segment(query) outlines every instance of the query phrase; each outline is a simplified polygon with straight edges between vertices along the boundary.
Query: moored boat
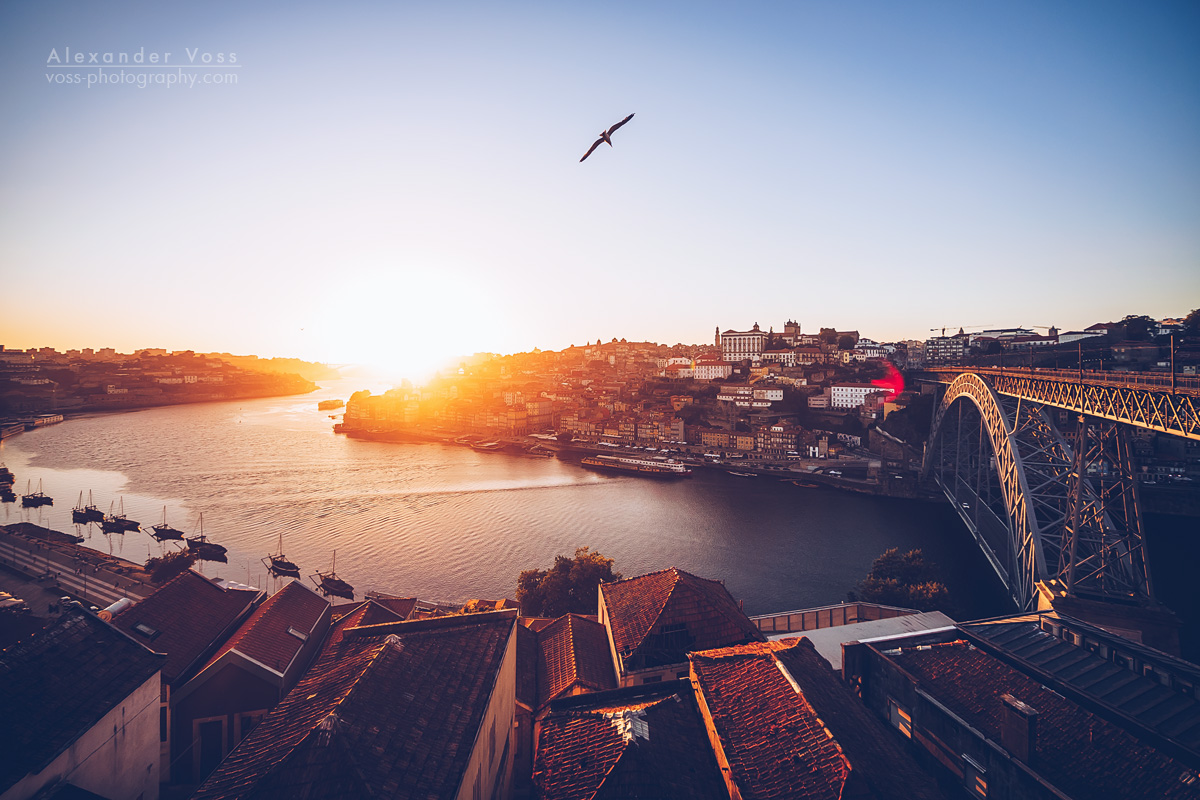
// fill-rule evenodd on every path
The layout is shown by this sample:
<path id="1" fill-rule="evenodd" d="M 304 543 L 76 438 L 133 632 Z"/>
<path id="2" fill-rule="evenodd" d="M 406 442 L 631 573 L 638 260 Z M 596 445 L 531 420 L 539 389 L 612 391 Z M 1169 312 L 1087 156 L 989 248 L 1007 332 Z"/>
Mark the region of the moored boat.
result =
<path id="1" fill-rule="evenodd" d="M 158 541 L 175 540 L 183 540 L 185 536 L 183 532 L 168 525 L 166 519 L 166 507 L 164 506 L 162 523 L 150 526 L 152 531 L 151 535 Z"/>
<path id="2" fill-rule="evenodd" d="M 200 560 L 227 563 L 227 550 L 224 546 L 208 541 L 203 531 L 203 518 L 201 513 L 199 522 L 200 532 L 196 537 L 185 537 L 188 549 L 196 554 Z"/>
<path id="3" fill-rule="evenodd" d="M 279 534 L 279 554 L 269 554 L 263 561 L 269 572 L 278 577 L 290 577 L 299 578 L 300 574 L 300 567 L 293 562 L 287 559 L 283 552 L 282 545 L 282 533 Z"/>
<path id="4" fill-rule="evenodd" d="M 601 470 L 631 473 L 651 477 L 661 477 L 670 478 L 691 476 L 692 472 L 686 465 L 670 459 L 642 458 L 607 455 L 585 456 L 580 462 L 584 466 Z"/>
<path id="5" fill-rule="evenodd" d="M 318 571 L 315 576 L 311 576 L 319 591 L 327 597 L 332 596 L 339 597 L 350 600 L 354 600 L 354 587 L 347 582 L 337 577 L 336 572 L 336 551 L 333 552 L 333 564 L 328 574 Z"/>
<path id="6" fill-rule="evenodd" d="M 747 478 L 757 478 L 759 474 L 751 472 L 743 472 L 730 470 L 726 470 L 728 474 L 733 476 Z"/>
<path id="7" fill-rule="evenodd" d="M 38 507 L 46 505 L 53 505 L 53 499 L 45 494 L 42 489 L 42 481 L 39 479 L 39 489 L 35 492 L 30 492 L 27 485 L 27 494 L 22 495 L 22 506 L 27 508 L 30 507 Z"/>
<path id="8" fill-rule="evenodd" d="M 140 523 L 127 518 L 124 512 L 123 497 L 120 502 L 120 510 L 116 513 L 112 513 L 112 504 L 110 503 L 110 513 L 101 520 L 101 529 L 106 533 L 121 533 L 140 530 Z"/>
<path id="9" fill-rule="evenodd" d="M 0 485 L 7 485 L 11 486 L 15 481 L 15 475 L 5 466 L 0 464 Z"/>
<path id="10" fill-rule="evenodd" d="M 103 522 L 105 517 L 104 513 L 93 504 L 92 495 L 89 490 L 89 502 L 85 505 L 82 500 L 82 492 L 81 490 L 78 503 L 72 512 L 72 521 L 77 524 L 87 524 L 93 522 Z"/>

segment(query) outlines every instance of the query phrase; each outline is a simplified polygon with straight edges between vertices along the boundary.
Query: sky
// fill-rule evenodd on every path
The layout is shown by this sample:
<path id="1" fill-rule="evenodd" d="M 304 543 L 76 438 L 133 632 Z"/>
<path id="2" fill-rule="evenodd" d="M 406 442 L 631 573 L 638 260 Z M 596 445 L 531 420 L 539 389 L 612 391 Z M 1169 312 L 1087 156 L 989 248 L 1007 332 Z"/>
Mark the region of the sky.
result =
<path id="1" fill-rule="evenodd" d="M 109 3 L 17 0 L 0 8 L 0 343 L 10 348 L 159 347 L 368 363 L 418 375 L 453 354 L 554 349 L 611 337 L 672 343 L 711 342 L 714 329 L 851 327 L 876 340 L 922 339 L 943 327 L 1055 326 L 1068 330 L 1129 315 L 1182 316 L 1200 304 L 1200 6 L 1193 2 L 886 2 L 811 0 L 780 2 L 305 2 Z M 631 113 L 637 115 L 582 164 L 578 161 L 600 132 Z M 104 65 L 105 54 L 141 54 L 142 65 Z"/>

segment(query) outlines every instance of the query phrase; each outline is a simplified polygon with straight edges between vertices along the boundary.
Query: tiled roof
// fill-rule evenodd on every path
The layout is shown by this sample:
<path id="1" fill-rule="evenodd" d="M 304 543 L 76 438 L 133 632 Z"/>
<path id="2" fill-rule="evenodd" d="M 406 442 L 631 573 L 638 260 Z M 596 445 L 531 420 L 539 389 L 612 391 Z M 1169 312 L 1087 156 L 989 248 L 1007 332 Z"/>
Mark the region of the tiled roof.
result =
<path id="1" fill-rule="evenodd" d="M 542 723 L 534 772 L 535 793 L 540 800 L 580 800 L 586 798 L 709 798 L 726 800 L 729 796 L 707 739 L 704 724 L 689 686 L 682 682 L 669 682 L 571 698 L 566 708 L 554 703 Z"/>
<path id="2" fill-rule="evenodd" d="M 1200 758 L 1200 702 L 1151 678 L 1122 667 L 1085 649 L 1066 642 L 1041 629 L 1037 620 L 962 625 L 965 630 L 993 643 L 1009 656 L 1045 673 L 1133 720 L 1146 729 L 1166 738 Z M 1151 658 L 1158 658 L 1188 674 L 1195 680 L 1196 666 L 1131 642 L 1126 647 L 1137 652 L 1149 652 Z"/>
<path id="3" fill-rule="evenodd" d="M 516 614 L 504 611 L 373 626 L 352 631 L 321 657 L 308 674 L 220 765 L 193 797 L 288 800 L 380 796 L 400 798 L 454 797 L 458 790 L 500 669 Z"/>
<path id="4" fill-rule="evenodd" d="M 324 646 L 326 650 L 341 641 L 346 630 L 354 627 L 404 621 L 404 618 L 376 600 L 368 599 L 356 603 L 337 606 L 336 610 L 350 609 L 346 612 L 339 614 L 331 626 L 327 640 Z"/>
<path id="5" fill-rule="evenodd" d="M 1002 695 L 1007 694 L 1031 706 L 1039 715 L 1034 759 L 1037 773 L 1066 794 L 1077 797 L 1123 797 L 1196 798 L 1196 789 L 1181 782 L 1187 766 L 1140 742 L 1119 726 L 1089 712 L 990 655 L 961 640 L 922 649 L 908 648 L 888 657 L 918 680 L 921 687 L 963 720 L 996 743 L 1001 740 Z"/>
<path id="6" fill-rule="evenodd" d="M 807 639 L 793 640 L 780 643 L 793 646 L 776 651 L 775 656 L 787 669 L 801 688 L 804 697 L 833 736 L 850 763 L 851 780 L 859 779 L 867 784 L 875 800 L 931 800 L 944 797 L 934 779 L 909 756 L 895 736 L 852 692 Z"/>
<path id="7" fill-rule="evenodd" d="M 815 798 L 834 800 L 840 798 L 850 772 L 848 760 L 803 694 L 797 693 L 770 652 L 760 652 L 780 643 L 759 646 L 748 652 L 716 651 L 716 655 L 691 654 L 691 663 L 732 772 L 732 778 L 746 798 Z"/>
<path id="8" fill-rule="evenodd" d="M 617 684 L 607 638 L 607 632 L 603 625 L 572 614 L 566 614 L 538 633 L 539 655 L 537 674 L 537 700 L 539 707 L 576 686 L 595 691 L 615 688 Z"/>
<path id="9" fill-rule="evenodd" d="M 330 608 L 329 602 L 298 581 L 291 581 L 262 603 L 217 653 L 205 664 L 205 670 L 228 652 L 235 651 L 255 661 L 282 676 L 306 642 L 288 631 L 290 627 L 306 634 L 311 634 L 322 617 Z"/>
<path id="10" fill-rule="evenodd" d="M 0 690 L 4 712 L 0 717 L 0 740 L 3 744 L 3 756 L 0 760 L 0 795 L 28 773 L 41 771 L 80 736 L 161 669 L 165 657 L 153 653 L 81 608 L 70 606 L 60 618 L 31 637 L 0 652 Z"/>
<path id="11" fill-rule="evenodd" d="M 162 586 L 152 594 L 114 617 L 112 624 L 139 640 L 152 650 L 168 654 L 162 669 L 162 682 L 174 685 L 179 678 L 187 678 L 191 667 L 223 638 L 263 593 L 256 590 L 224 589 L 192 570 L 186 570 Z"/>
<path id="12" fill-rule="evenodd" d="M 623 657 L 637 652 L 646 657 L 648 665 L 684 662 L 687 651 L 713 648 L 764 640 L 763 636 L 720 582 L 704 579 L 675 568 L 620 581 L 601 584 L 615 647 Z M 686 635 L 671 637 L 669 628 L 686 627 Z M 661 640 L 655 634 L 665 634 Z"/>

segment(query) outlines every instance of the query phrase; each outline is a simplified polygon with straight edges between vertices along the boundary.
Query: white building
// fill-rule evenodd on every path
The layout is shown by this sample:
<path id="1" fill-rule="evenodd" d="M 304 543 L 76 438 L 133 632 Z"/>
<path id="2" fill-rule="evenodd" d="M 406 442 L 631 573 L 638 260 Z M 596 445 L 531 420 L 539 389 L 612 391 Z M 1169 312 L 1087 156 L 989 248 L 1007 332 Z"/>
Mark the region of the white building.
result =
<path id="1" fill-rule="evenodd" d="M 739 362 L 745 360 L 760 360 L 766 343 L 767 334 L 760 330 L 757 322 L 751 330 L 742 332 L 731 330 L 717 333 L 722 353 L 722 360 L 730 362 Z"/>
<path id="2" fill-rule="evenodd" d="M 706 360 L 700 359 L 695 362 L 693 369 L 693 375 L 696 380 L 714 380 L 728 378 L 732 373 L 733 363 L 723 360 Z"/>
<path id="3" fill-rule="evenodd" d="M 868 394 L 881 391 L 880 387 L 870 384 L 856 383 L 833 385 L 831 389 L 830 404 L 832 408 L 858 408 L 862 406 L 865 398 Z"/>

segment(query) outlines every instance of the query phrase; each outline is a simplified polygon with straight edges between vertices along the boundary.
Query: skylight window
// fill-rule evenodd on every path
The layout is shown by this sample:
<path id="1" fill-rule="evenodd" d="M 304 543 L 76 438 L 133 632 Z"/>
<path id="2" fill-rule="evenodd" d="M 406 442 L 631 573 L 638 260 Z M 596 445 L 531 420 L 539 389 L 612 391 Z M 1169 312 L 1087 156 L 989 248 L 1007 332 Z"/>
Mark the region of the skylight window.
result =
<path id="1" fill-rule="evenodd" d="M 152 641 L 160 635 L 160 631 L 144 623 L 139 622 L 133 626 L 133 630 L 144 637 Z"/>
<path id="2" fill-rule="evenodd" d="M 307 641 L 308 637 L 308 634 L 297 629 L 293 627 L 288 627 L 287 632 L 302 641 Z"/>

